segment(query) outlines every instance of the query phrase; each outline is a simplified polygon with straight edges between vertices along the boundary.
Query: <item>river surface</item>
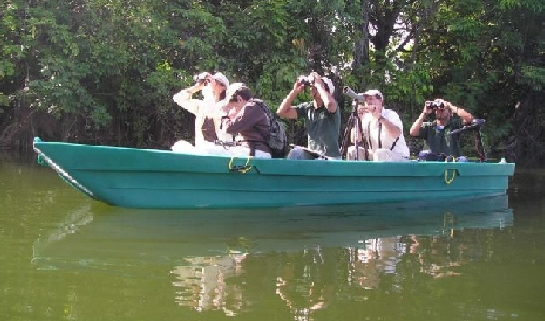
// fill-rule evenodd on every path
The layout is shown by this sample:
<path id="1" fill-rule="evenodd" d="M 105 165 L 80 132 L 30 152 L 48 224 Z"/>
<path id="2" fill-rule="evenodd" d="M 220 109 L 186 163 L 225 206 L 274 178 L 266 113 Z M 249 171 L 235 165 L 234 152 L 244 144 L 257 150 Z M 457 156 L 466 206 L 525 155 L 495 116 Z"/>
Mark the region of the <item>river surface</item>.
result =
<path id="1" fill-rule="evenodd" d="M 0 320 L 154 320 L 405 320 L 409 321 L 438 320 L 545 320 L 545 175 L 537 171 L 514 175 L 508 196 L 443 203 L 430 200 L 430 204 L 390 204 L 233 210 L 190 210 L 176 211 L 123 209 L 102 204 L 87 198 L 60 179 L 54 171 L 25 160 L 0 155 Z"/>

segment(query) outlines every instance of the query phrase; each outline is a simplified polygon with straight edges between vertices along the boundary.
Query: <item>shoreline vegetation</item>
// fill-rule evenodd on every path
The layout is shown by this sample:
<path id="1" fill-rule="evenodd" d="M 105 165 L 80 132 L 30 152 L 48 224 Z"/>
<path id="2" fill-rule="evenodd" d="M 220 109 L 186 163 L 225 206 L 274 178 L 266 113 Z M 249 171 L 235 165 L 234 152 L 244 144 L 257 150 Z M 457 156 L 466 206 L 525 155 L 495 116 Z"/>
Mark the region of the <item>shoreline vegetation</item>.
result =
<path id="1" fill-rule="evenodd" d="M 90 0 L 76 1 L 53 0 L 45 2 L 9 0 L 0 4 L 0 150 L 32 151 L 32 137 L 39 136 L 45 141 L 64 141 L 102 145 L 168 149 L 177 139 L 192 140 L 194 116 L 175 105 L 172 94 L 193 83 L 193 76 L 203 71 L 222 71 L 231 81 L 247 83 L 257 95 L 275 110 L 292 86 L 297 76 L 315 71 L 332 79 L 337 89 L 348 86 L 359 92 L 375 88 L 384 93 L 386 106 L 398 112 L 402 118 L 406 137 L 413 155 L 423 146 L 408 135 L 408 130 L 428 99 L 444 98 L 468 110 L 477 118 L 486 119 L 483 136 L 489 156 L 517 163 L 517 168 L 536 168 L 545 163 L 545 107 L 545 60 L 542 53 L 545 49 L 545 2 L 533 0 L 496 1 L 436 0 L 423 2 L 416 6 L 410 1 L 385 2 L 378 0 L 346 1 L 281 1 L 247 0 L 194 2 L 190 1 L 144 0 L 135 2 Z M 306 135 L 301 121 L 288 121 L 287 126 L 291 144 L 306 145 Z M 336 98 L 341 108 L 343 130 L 351 111 L 351 100 L 336 89 Z M 471 135 L 466 135 L 463 153 L 469 156 L 476 155 Z"/>

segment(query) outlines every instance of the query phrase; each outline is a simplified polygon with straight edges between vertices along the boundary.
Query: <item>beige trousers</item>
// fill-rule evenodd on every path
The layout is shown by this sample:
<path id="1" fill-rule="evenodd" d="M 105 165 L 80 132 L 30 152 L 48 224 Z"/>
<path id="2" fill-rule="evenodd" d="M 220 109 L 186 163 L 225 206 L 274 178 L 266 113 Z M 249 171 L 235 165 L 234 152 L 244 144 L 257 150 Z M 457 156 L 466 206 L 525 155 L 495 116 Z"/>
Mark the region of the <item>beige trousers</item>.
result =
<path id="1" fill-rule="evenodd" d="M 378 149 L 374 151 L 369 150 L 369 156 L 371 161 L 386 162 L 397 162 L 408 161 L 409 159 L 389 149 Z M 347 153 L 347 160 L 356 160 L 356 148 L 353 146 L 349 146 Z M 363 147 L 358 147 L 358 160 L 365 160 L 365 153 Z"/>

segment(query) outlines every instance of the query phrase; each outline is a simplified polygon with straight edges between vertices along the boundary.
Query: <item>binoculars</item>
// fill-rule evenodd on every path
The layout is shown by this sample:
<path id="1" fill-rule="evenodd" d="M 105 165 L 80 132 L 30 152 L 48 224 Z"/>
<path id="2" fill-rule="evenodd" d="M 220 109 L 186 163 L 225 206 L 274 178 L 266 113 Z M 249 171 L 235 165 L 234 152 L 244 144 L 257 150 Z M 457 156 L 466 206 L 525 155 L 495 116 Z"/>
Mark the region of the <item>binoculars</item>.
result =
<path id="1" fill-rule="evenodd" d="M 199 74 L 194 76 L 193 78 L 196 83 L 206 85 L 210 82 L 209 77 L 208 79 L 209 73 L 205 72 Z"/>
<path id="2" fill-rule="evenodd" d="M 436 109 L 438 108 L 442 109 L 446 107 L 445 103 L 443 101 L 439 100 L 435 100 L 433 101 L 426 101 L 426 108 L 432 109 Z"/>
<path id="3" fill-rule="evenodd" d="M 300 79 L 300 83 L 304 85 L 305 86 L 309 86 L 314 84 L 315 82 L 315 81 L 314 77 L 306 76 L 300 76 L 299 79 Z"/>

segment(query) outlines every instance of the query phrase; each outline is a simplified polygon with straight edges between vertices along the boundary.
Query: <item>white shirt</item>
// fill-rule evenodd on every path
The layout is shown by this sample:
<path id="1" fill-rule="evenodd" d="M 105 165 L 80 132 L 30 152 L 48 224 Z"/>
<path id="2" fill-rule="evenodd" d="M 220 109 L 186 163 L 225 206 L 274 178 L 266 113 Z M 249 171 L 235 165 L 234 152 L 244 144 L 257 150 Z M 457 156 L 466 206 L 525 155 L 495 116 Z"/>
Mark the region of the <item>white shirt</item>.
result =
<path id="1" fill-rule="evenodd" d="M 390 149 L 394 152 L 401 155 L 406 158 L 410 157 L 410 152 L 405 140 L 403 133 L 403 124 L 398 114 L 394 111 L 390 109 L 383 109 L 382 116 L 399 128 L 400 132 L 399 138 L 389 135 L 383 124 L 381 130 L 378 121 L 371 114 L 367 114 L 363 117 L 362 124 L 362 130 L 369 143 L 369 146 L 372 151 L 378 150 L 381 143 L 383 149 Z M 392 148 L 395 141 L 395 146 Z"/>
<path id="2" fill-rule="evenodd" d="M 217 134 L 219 140 L 226 141 L 234 141 L 232 136 L 220 130 L 222 113 L 218 103 L 216 104 L 214 93 L 210 86 L 207 86 L 202 89 L 203 100 L 196 99 L 192 99 L 192 94 L 184 89 L 173 96 L 173 99 L 177 104 L 195 115 L 195 147 L 202 147 L 205 143 L 204 137 L 202 133 L 202 126 L 206 117 L 213 119 L 215 124 L 216 136 Z"/>

